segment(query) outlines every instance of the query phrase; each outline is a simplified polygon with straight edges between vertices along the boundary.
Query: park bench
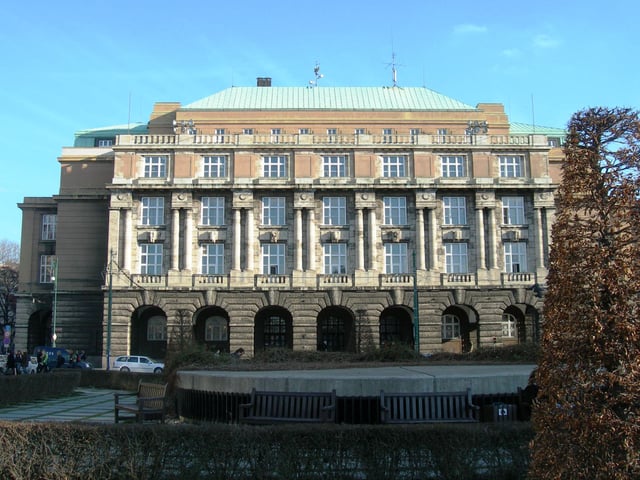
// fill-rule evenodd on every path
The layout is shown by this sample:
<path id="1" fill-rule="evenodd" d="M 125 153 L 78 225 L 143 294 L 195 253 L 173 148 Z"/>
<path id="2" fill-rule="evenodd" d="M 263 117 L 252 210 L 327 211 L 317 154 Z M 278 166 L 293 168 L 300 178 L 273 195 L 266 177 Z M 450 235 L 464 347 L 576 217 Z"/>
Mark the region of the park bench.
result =
<path id="1" fill-rule="evenodd" d="M 167 385 L 163 384 L 144 382 L 140 380 L 136 392 L 126 393 L 114 393 L 114 405 L 115 423 L 119 423 L 120 420 L 134 420 L 139 423 L 149 420 L 160 420 L 163 424 L 166 413 L 166 395 Z"/>
<path id="2" fill-rule="evenodd" d="M 291 422 L 310 423 L 335 423 L 336 409 L 336 391 L 326 392 L 291 392 L 257 391 L 253 388 L 249 403 L 240 405 L 239 419 L 241 423 L 265 424 Z"/>
<path id="3" fill-rule="evenodd" d="M 391 393 L 380 392 L 380 417 L 381 423 L 421 423 L 444 422 L 478 422 L 478 407 L 472 403 L 471 388 L 464 391 L 452 392 Z"/>

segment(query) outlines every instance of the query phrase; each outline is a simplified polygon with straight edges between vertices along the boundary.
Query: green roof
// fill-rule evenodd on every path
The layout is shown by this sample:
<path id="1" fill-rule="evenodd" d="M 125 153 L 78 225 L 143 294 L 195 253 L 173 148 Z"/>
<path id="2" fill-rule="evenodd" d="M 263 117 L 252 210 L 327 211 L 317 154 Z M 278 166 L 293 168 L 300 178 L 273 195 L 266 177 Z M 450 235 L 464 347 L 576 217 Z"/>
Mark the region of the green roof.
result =
<path id="1" fill-rule="evenodd" d="M 564 137 L 567 135 L 567 131 L 563 129 L 559 128 L 547 127 L 529 124 L 514 122 L 510 122 L 510 135 L 522 135 L 537 134 L 544 135 L 552 137 Z"/>
<path id="2" fill-rule="evenodd" d="M 350 110 L 394 110 L 409 111 L 438 110 L 476 110 L 476 108 L 426 88 L 416 87 L 232 87 L 182 107 L 183 110 Z"/>
<path id="3" fill-rule="evenodd" d="M 111 126 L 80 130 L 75 133 L 76 138 L 87 136 L 98 138 L 110 137 L 123 134 L 134 133 L 145 133 L 148 131 L 148 127 L 146 123 L 133 123 L 131 124 L 127 124 Z"/>

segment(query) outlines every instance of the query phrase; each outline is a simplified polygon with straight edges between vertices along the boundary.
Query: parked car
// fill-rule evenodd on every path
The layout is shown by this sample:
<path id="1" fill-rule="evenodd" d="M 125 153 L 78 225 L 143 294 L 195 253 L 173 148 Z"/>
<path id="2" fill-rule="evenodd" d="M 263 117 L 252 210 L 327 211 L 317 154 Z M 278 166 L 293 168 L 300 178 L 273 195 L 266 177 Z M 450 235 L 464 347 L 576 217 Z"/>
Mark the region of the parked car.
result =
<path id="1" fill-rule="evenodd" d="M 113 364 L 113 368 L 122 372 L 129 372 L 152 373 L 161 374 L 164 370 L 164 364 L 146 356 L 130 355 L 132 356 L 121 356 L 116 358 Z"/>
<path id="2" fill-rule="evenodd" d="M 48 356 L 48 365 L 49 371 L 57 367 L 57 363 L 58 351 L 65 361 L 62 367 L 67 368 L 75 367 L 76 368 L 89 369 L 93 368 L 89 362 L 80 360 L 73 365 L 70 362 L 70 352 L 63 348 L 47 346 L 39 346 L 34 348 L 33 357 L 37 357 L 38 352 L 42 350 L 46 351 Z"/>

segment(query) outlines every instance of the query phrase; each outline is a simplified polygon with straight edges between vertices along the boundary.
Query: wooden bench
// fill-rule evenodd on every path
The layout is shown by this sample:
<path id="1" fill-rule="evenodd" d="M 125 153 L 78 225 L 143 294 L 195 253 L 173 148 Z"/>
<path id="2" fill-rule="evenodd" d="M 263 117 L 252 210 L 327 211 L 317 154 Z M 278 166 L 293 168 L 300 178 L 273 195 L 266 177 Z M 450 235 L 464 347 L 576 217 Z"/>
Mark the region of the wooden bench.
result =
<path id="1" fill-rule="evenodd" d="M 381 423 L 421 423 L 444 422 L 478 422 L 479 407 L 472 403 L 471 388 L 465 391 L 457 392 L 432 392 L 410 393 L 390 393 L 380 392 L 380 417 Z"/>
<path id="2" fill-rule="evenodd" d="M 336 391 L 326 392 L 289 392 L 257 391 L 253 388 L 249 403 L 240 405 L 239 419 L 241 423 L 264 424 L 289 422 L 312 423 L 330 423 L 335 422 L 336 412 Z"/>
<path id="3" fill-rule="evenodd" d="M 166 413 L 166 396 L 167 384 L 161 384 L 144 382 L 141 380 L 138 385 L 137 391 L 130 393 L 114 393 L 114 405 L 115 423 L 119 423 L 120 420 L 134 420 L 140 424 L 146 420 L 159 419 L 163 424 Z M 135 402 L 130 400 L 135 398 Z"/>

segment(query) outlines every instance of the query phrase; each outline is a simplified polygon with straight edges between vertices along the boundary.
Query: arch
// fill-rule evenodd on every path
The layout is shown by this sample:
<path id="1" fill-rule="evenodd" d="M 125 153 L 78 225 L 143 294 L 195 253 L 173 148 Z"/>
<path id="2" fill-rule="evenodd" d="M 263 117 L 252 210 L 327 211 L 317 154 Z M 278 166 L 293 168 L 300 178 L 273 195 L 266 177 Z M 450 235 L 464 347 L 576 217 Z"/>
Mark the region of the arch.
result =
<path id="1" fill-rule="evenodd" d="M 293 324 L 291 312 L 281 307 L 272 306 L 261 309 L 255 316 L 254 343 L 254 352 L 258 352 L 263 351 L 268 348 L 280 348 L 293 349 Z"/>
<path id="2" fill-rule="evenodd" d="M 29 316 L 28 322 L 27 351 L 32 353 L 37 346 L 50 346 L 52 338 L 52 311 L 49 309 L 38 309 Z"/>
<path id="3" fill-rule="evenodd" d="M 467 306 L 459 305 L 451 306 L 444 310 L 441 319 L 441 338 L 443 350 L 455 353 L 464 353 L 472 351 L 479 342 L 479 332 L 476 312 Z"/>
<path id="4" fill-rule="evenodd" d="M 380 316 L 379 329 L 380 346 L 396 343 L 402 343 L 407 345 L 413 347 L 414 343 L 414 337 L 413 312 L 405 306 L 398 305 L 384 309 Z"/>
<path id="5" fill-rule="evenodd" d="M 356 351 L 356 343 L 353 313 L 342 307 L 332 306 L 324 309 L 319 312 L 317 320 L 317 339 L 318 343 L 317 347 L 319 351 L 335 351 L 352 352 Z"/>
<path id="6" fill-rule="evenodd" d="M 193 329 L 194 337 L 197 343 L 205 345 L 208 350 L 216 352 L 217 351 L 226 353 L 230 353 L 229 338 L 229 316 L 227 312 L 219 307 L 206 307 L 197 313 Z"/>
<path id="7" fill-rule="evenodd" d="M 511 305 L 504 309 L 502 316 L 502 335 L 503 343 L 507 344 L 531 342 L 537 342 L 539 337 L 539 314 L 537 310 L 530 305 Z"/>
<path id="8" fill-rule="evenodd" d="M 131 319 L 130 332 L 131 334 L 130 353 L 144 355 L 160 359 L 165 357 L 167 349 L 167 317 L 164 311 L 158 307 L 154 306 L 144 306 L 136 309 L 133 313 Z"/>

